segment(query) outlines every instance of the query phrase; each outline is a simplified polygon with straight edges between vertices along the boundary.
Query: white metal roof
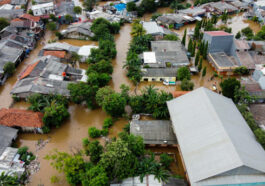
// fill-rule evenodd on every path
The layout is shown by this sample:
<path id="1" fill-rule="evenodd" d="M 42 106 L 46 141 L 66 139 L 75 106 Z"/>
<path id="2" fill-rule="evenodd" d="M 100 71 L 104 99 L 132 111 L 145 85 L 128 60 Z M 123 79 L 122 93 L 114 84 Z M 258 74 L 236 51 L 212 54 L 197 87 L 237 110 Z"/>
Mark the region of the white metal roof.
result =
<path id="1" fill-rule="evenodd" d="M 54 3 L 52 2 L 48 2 L 50 3 L 45 3 L 41 4 L 33 5 L 31 9 L 33 10 L 38 9 L 49 7 L 55 6 L 54 5 Z"/>
<path id="2" fill-rule="evenodd" d="M 159 25 L 155 22 L 143 22 L 143 24 L 142 24 L 144 29 L 146 30 L 146 34 L 157 34 L 161 33 L 159 34 L 164 34 L 164 31 L 162 27 L 161 26 L 157 26 Z"/>
<path id="3" fill-rule="evenodd" d="M 12 10 L 14 7 L 13 5 L 9 4 L 5 4 L 1 6 L 0 9 Z"/>
<path id="4" fill-rule="evenodd" d="M 191 185 L 206 185 L 207 180 L 211 180 L 211 185 L 217 184 L 228 184 L 245 183 L 259 181 L 265 181 L 265 152 L 261 145 L 257 142 L 253 133 L 231 99 L 225 97 L 202 87 L 195 90 L 187 94 L 168 102 L 167 103 L 173 126 L 181 151 L 190 181 Z M 257 180 L 255 176 L 261 177 Z"/>
<path id="5" fill-rule="evenodd" d="M 91 49 L 94 48 L 99 48 L 97 46 L 91 45 L 85 45 L 81 47 L 80 48 L 78 51 L 78 55 L 84 56 L 88 57 L 90 54 Z"/>
<path id="6" fill-rule="evenodd" d="M 145 52 L 143 53 L 144 63 L 148 64 L 149 62 L 149 64 L 152 63 L 156 63 L 156 57 L 155 52 Z"/>

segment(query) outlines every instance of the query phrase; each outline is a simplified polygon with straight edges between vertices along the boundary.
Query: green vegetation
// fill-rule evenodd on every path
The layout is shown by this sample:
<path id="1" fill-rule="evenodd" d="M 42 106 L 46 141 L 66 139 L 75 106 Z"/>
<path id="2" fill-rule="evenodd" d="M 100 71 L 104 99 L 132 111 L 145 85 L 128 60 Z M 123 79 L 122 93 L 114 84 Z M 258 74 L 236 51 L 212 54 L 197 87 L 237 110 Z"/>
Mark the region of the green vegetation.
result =
<path id="1" fill-rule="evenodd" d="M 184 78 L 181 82 L 181 86 L 180 84 L 181 90 L 185 91 L 189 91 L 193 90 L 194 86 L 194 83 L 192 81 L 185 79 Z"/>
<path id="2" fill-rule="evenodd" d="M 95 0 L 85 0 L 84 3 L 84 7 L 85 7 L 87 11 L 92 11 L 94 7 L 95 6 L 97 1 Z"/>
<path id="3" fill-rule="evenodd" d="M 167 119 L 169 118 L 169 114 L 167 106 L 166 101 L 173 99 L 172 95 L 163 91 L 158 92 L 153 86 L 148 86 L 143 90 L 141 95 L 131 96 L 130 99 L 129 104 L 131 107 L 134 114 L 144 113 L 148 114 L 152 114 L 153 117 L 157 119 Z"/>
<path id="4" fill-rule="evenodd" d="M 251 40 L 254 36 L 253 30 L 249 27 L 247 27 L 243 29 L 242 28 L 241 32 L 243 36 L 247 37 L 247 40 Z"/>
<path id="5" fill-rule="evenodd" d="M 69 114 L 67 110 L 68 102 L 68 101 L 65 97 L 58 95 L 50 95 L 33 94 L 33 95 L 28 97 L 27 100 L 31 105 L 30 105 L 29 109 L 34 111 L 35 112 L 40 112 L 44 113 L 43 122 L 44 122 L 44 126 L 42 129 L 44 133 L 48 133 L 52 127 L 59 127 L 62 123 L 63 121 L 69 117 Z"/>
<path id="6" fill-rule="evenodd" d="M 236 34 L 235 38 L 237 39 L 240 39 L 241 37 L 241 32 L 240 31 Z"/>
<path id="7" fill-rule="evenodd" d="M 222 94 L 227 97 L 232 99 L 235 100 L 235 93 L 236 89 L 237 89 L 241 87 L 240 81 L 239 81 L 235 78 L 227 78 L 229 79 L 225 79 L 222 83 L 221 81 L 220 86 L 222 89 Z"/>
<path id="8" fill-rule="evenodd" d="M 137 10 L 137 6 L 136 6 L 135 2 L 129 2 L 128 4 L 127 2 L 126 8 L 128 12 L 136 11 Z"/>
<path id="9" fill-rule="evenodd" d="M 181 44 L 182 43 L 185 47 L 186 45 L 186 41 L 187 29 L 185 29 L 184 34 L 182 38 Z"/>
<path id="10" fill-rule="evenodd" d="M 163 155 L 161 159 L 161 163 L 155 160 L 153 153 L 145 154 L 143 139 L 139 136 L 135 136 L 124 133 L 120 133 L 118 139 L 114 139 L 105 145 L 105 147 L 101 146 L 98 141 L 89 142 L 88 139 L 84 139 L 83 143 L 85 154 L 81 153 L 73 155 L 61 152 L 55 151 L 51 154 L 46 156 L 46 159 L 52 161 L 52 166 L 60 172 L 64 173 L 69 184 L 74 185 L 79 185 L 79 184 L 91 186 L 98 185 L 109 185 L 110 181 L 117 180 L 122 180 L 122 179 L 134 176 L 139 176 L 143 181 L 143 177 L 148 174 L 154 174 L 156 179 L 166 181 L 169 176 L 169 173 L 165 167 L 170 164 L 171 159 Z M 88 154 L 90 157 L 90 162 L 84 159 Z"/>
<path id="11" fill-rule="evenodd" d="M 204 77 L 205 76 L 207 71 L 207 67 L 205 66 L 203 69 L 202 73 L 202 77 Z"/>
<path id="12" fill-rule="evenodd" d="M 25 162 L 26 165 L 29 165 L 30 162 L 34 160 L 35 160 L 36 157 L 34 156 L 32 152 L 28 152 L 28 147 L 26 146 L 22 147 L 21 146 L 18 150 L 18 154 L 20 155 L 20 160 L 24 162 Z"/>
<path id="13" fill-rule="evenodd" d="M 164 153 L 160 155 L 160 162 L 165 169 L 169 169 L 170 164 L 173 162 L 173 158 L 168 155 Z"/>
<path id="14" fill-rule="evenodd" d="M 14 175 L 9 175 L 8 173 L 2 172 L 0 175 L 0 185 L 12 186 L 16 186 L 21 184 L 19 179 L 18 176 Z"/>
<path id="15" fill-rule="evenodd" d="M 3 68 L 4 72 L 5 73 L 9 76 L 12 76 L 14 74 L 15 70 L 15 64 L 11 62 L 7 62 L 4 66 Z"/>
<path id="16" fill-rule="evenodd" d="M 191 76 L 190 72 L 188 67 L 180 67 L 177 71 L 177 79 L 181 81 L 185 79 L 190 80 Z"/>
<path id="17" fill-rule="evenodd" d="M 54 31 L 58 28 L 57 27 L 56 23 L 52 21 L 53 22 L 49 22 L 47 25 L 47 28 L 52 31 Z"/>
<path id="18" fill-rule="evenodd" d="M 10 25 L 8 24 L 10 24 L 6 18 L 0 17 L 0 30 L 4 29 L 6 27 Z"/>
<path id="19" fill-rule="evenodd" d="M 95 127 L 90 127 L 88 131 L 89 136 L 92 138 L 97 138 L 101 136 L 101 130 L 100 130 Z"/>
<path id="20" fill-rule="evenodd" d="M 248 75 L 249 74 L 249 70 L 246 68 L 248 67 L 242 66 L 238 67 L 234 70 L 234 72 L 235 74 L 240 75 Z"/>
<path id="21" fill-rule="evenodd" d="M 73 17 L 71 15 L 67 14 L 65 15 L 65 19 L 67 23 L 68 24 L 69 24 L 73 22 Z"/>
<path id="22" fill-rule="evenodd" d="M 173 34 L 167 34 L 169 35 L 164 36 L 163 40 L 177 41 L 179 40 L 178 36 Z"/>
<path id="23" fill-rule="evenodd" d="M 79 6 L 75 6 L 74 9 L 74 13 L 77 14 L 81 14 L 82 12 L 82 8 Z"/>

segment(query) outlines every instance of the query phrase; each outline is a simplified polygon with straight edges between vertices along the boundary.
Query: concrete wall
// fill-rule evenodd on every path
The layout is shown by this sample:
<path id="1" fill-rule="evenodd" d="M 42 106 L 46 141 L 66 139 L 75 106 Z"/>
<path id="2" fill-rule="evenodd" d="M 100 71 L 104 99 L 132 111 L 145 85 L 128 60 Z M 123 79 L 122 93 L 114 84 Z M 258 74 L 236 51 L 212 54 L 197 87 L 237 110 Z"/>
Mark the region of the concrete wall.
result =
<path id="1" fill-rule="evenodd" d="M 156 82 L 163 82 L 163 80 L 174 81 L 176 81 L 176 77 L 145 77 L 143 76 L 141 80 L 141 81 Z"/>

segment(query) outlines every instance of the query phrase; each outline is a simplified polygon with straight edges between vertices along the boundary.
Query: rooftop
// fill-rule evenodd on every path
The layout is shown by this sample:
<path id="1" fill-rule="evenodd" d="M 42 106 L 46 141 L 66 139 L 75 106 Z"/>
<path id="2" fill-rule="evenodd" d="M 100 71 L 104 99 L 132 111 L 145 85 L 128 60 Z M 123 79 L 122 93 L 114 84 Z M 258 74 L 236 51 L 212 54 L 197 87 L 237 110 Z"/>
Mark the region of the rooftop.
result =
<path id="1" fill-rule="evenodd" d="M 220 68 L 226 68 L 228 69 L 237 67 L 236 63 L 237 61 L 231 56 L 226 55 L 224 52 L 217 52 L 215 53 L 210 53 L 210 57 L 212 57 L 212 58 L 216 64 Z"/>
<path id="2" fill-rule="evenodd" d="M 211 91 L 205 88 L 201 87 L 189 93 L 167 102 L 168 107 L 172 122 L 173 128 L 179 144 L 186 169 L 188 174 L 191 185 L 223 185 L 232 184 L 255 183 L 265 179 L 265 152 L 261 145 L 257 142 L 253 133 L 232 100 Z"/>
<path id="3" fill-rule="evenodd" d="M 171 121 L 165 120 L 132 120 L 130 124 L 130 133 L 139 136 L 143 137 L 144 143 L 145 144 L 177 144 L 176 136 L 175 135 L 172 128 L 172 124 Z"/>
<path id="4" fill-rule="evenodd" d="M 176 77 L 177 73 L 177 68 L 143 68 L 142 71 L 143 77 Z"/>
<path id="5" fill-rule="evenodd" d="M 250 106 L 250 110 L 254 117 L 255 121 L 257 121 L 259 125 L 264 126 L 261 128 L 265 129 L 265 104 L 251 104 Z"/>
<path id="6" fill-rule="evenodd" d="M 0 125 L 0 155 L 1 155 L 3 151 L 4 151 L 7 146 L 8 148 L 17 137 L 18 130 L 13 128 L 8 127 Z"/>
<path id="7" fill-rule="evenodd" d="M 45 56 L 50 56 L 48 55 L 54 56 L 58 58 L 60 58 L 64 59 L 66 55 L 66 51 L 53 51 L 45 50 L 43 54 Z"/>
<path id="8" fill-rule="evenodd" d="M 203 32 L 205 33 L 212 36 L 231 36 L 232 34 L 222 31 L 205 31 L 207 32 Z"/>
<path id="9" fill-rule="evenodd" d="M 0 108 L 0 125 L 2 125 L 10 127 L 29 127 L 40 128 L 43 126 L 42 117 L 43 119 L 43 114 L 39 112 L 35 112 L 27 110 L 22 110 L 13 108 L 9 109 L 2 108 L 1 110 Z"/>
<path id="10" fill-rule="evenodd" d="M 40 17 L 35 16 L 28 14 L 24 14 L 19 17 L 22 18 L 30 20 L 34 22 L 39 22 L 40 21 Z"/>

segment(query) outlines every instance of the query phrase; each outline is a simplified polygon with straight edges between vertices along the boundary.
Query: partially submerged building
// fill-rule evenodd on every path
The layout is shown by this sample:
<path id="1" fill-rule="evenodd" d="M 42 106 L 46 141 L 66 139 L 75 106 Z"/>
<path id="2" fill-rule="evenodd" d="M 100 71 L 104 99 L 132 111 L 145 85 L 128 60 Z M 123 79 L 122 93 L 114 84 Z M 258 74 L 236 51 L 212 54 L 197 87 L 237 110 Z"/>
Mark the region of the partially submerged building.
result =
<path id="1" fill-rule="evenodd" d="M 13 108 L 9 109 L 2 108 L 1 110 L 0 108 L 0 125 L 17 128 L 23 130 L 21 131 L 27 132 L 42 133 L 42 128 L 44 125 L 42 121 L 43 115 L 43 114 L 39 112 L 35 112 L 27 110 L 22 110 Z"/>
<path id="2" fill-rule="evenodd" d="M 55 14 L 54 8 L 54 4 L 53 2 L 50 2 L 41 4 L 33 5 L 31 8 L 32 12 L 33 10 L 33 15 L 36 16 L 49 16 L 51 14 Z"/>
<path id="3" fill-rule="evenodd" d="M 75 23 L 67 27 L 69 28 L 66 29 L 61 31 L 61 33 L 65 38 L 76 39 L 89 40 L 89 39 L 94 37 L 95 36 L 93 32 L 91 30 L 92 23 L 88 22 L 83 22 L 85 23 Z"/>
<path id="4" fill-rule="evenodd" d="M 187 178 L 191 186 L 208 185 L 263 185 L 265 182 L 265 152 L 262 146 L 257 142 L 253 133 L 232 100 L 209 90 L 205 88 L 201 87 L 189 93 L 167 102 L 168 107 L 174 131 L 176 135 L 179 147 L 187 174 Z"/>
<path id="5" fill-rule="evenodd" d="M 145 146 L 146 145 L 153 146 L 160 145 L 165 146 L 165 147 L 169 145 L 176 145 L 177 143 L 176 137 L 173 131 L 171 121 L 167 120 L 132 120 L 130 123 L 130 133 L 137 136 L 141 136 L 143 138 Z"/>
<path id="6" fill-rule="evenodd" d="M 33 64 L 29 65 L 20 75 L 19 79 L 12 89 L 11 94 L 16 96 L 20 98 L 25 98 L 35 93 L 46 94 L 56 94 L 68 97 L 70 96 L 70 92 L 67 88 L 68 84 L 83 81 L 81 82 L 86 82 L 87 78 L 85 70 L 73 68 L 68 65 L 59 62 L 59 59 L 52 56 L 44 56 L 37 61 Z"/>

